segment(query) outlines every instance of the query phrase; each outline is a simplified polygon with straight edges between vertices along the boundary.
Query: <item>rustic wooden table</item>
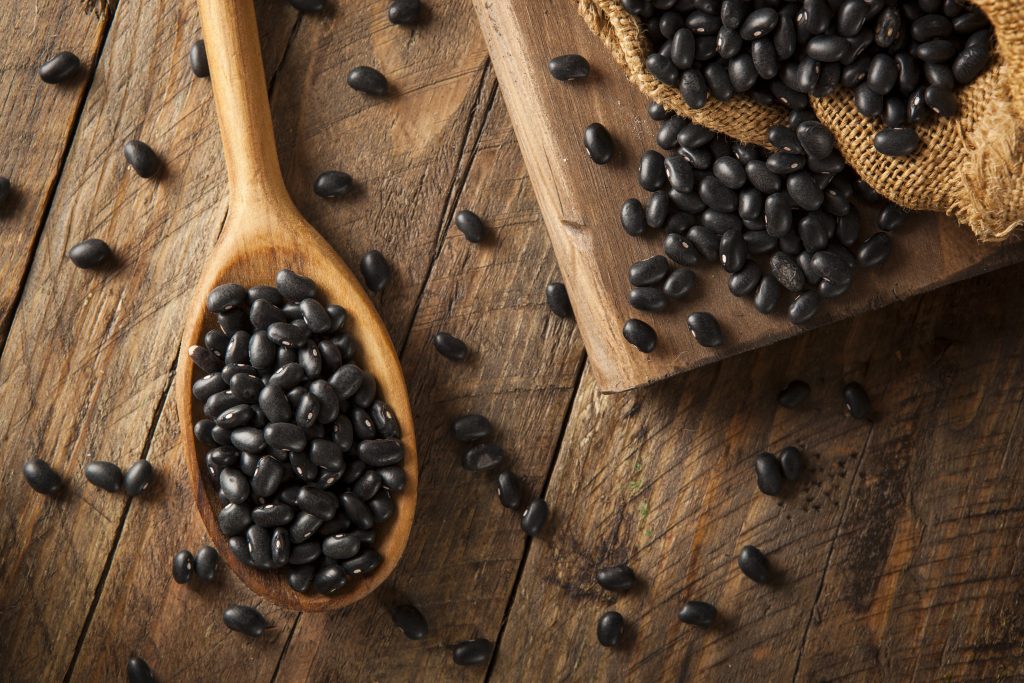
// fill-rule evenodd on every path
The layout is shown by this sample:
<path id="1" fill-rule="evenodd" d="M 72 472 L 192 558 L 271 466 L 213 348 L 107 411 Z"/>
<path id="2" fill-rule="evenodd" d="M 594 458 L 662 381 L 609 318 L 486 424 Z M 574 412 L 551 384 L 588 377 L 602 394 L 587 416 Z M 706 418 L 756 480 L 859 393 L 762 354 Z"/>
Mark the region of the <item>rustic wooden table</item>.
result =
<path id="1" fill-rule="evenodd" d="M 300 208 L 352 265 L 372 246 L 389 256 L 397 275 L 379 301 L 403 360 L 414 405 L 422 469 L 418 516 L 408 551 L 394 578 L 366 602 L 338 613 L 300 615 L 262 606 L 276 628 L 256 641 L 226 630 L 219 615 L 229 602 L 254 604 L 254 596 L 226 572 L 215 584 L 179 586 L 170 579 L 170 556 L 206 541 L 188 491 L 169 391 L 185 304 L 225 215 L 225 178 L 208 82 L 191 76 L 185 56 L 199 29 L 194 5 L 178 0 L 121 0 L 111 20 L 84 13 L 78 0 L 40 0 L 0 6 L 6 48 L 0 56 L 0 175 L 10 176 L 19 192 L 0 218 L 0 351 L 0 680 L 120 680 L 130 654 L 143 655 L 163 681 L 578 680 L 1020 680 L 1024 675 L 1024 428 L 1024 308 L 1016 304 L 1024 279 L 1021 266 L 947 288 L 633 393 L 600 396 L 574 327 L 547 312 L 542 289 L 558 273 L 469 1 L 432 2 L 430 22 L 411 31 L 387 24 L 383 1 L 301 18 L 281 0 L 259 2 L 276 129 L 286 180 Z M 470 409 L 491 416 L 517 470 L 554 511 L 543 536 L 527 541 L 515 515 L 500 507 L 491 480 L 461 470 L 450 418 Z M 813 470 L 793 493 L 777 501 L 756 493 L 751 456 L 789 444 L 802 446 Z M 143 456 L 160 472 L 156 488 L 133 501 L 86 485 L 81 468 L 93 457 L 125 464 Z M 121 258 L 115 271 L 77 271 L 64 256 L 70 245 L 92 235 L 108 240 Z M 43 86 L 33 72 L 42 58 L 69 48 L 94 68 L 69 85 Z M 358 97 L 343 85 L 350 66 L 374 64 L 390 77 L 399 95 L 380 102 Z M 37 454 L 64 473 L 67 493 L 55 500 L 32 493 L 22 479 L 21 464 Z M 126 167 L 119 148 L 133 136 L 148 141 L 167 162 L 158 181 L 142 181 Z M 735 568 L 737 549 L 748 542 L 765 549 L 782 577 L 775 586 L 754 585 Z M 643 579 L 643 588 L 616 598 L 595 586 L 595 568 L 627 560 Z M 324 168 L 345 168 L 359 180 L 358 195 L 335 202 L 314 197 L 311 180 Z M 862 380 L 874 399 L 878 419 L 863 423 L 844 417 L 837 392 L 846 379 Z M 386 607 L 407 598 L 431 621 L 427 640 L 408 642 L 392 627 Z M 454 667 L 448 644 L 481 636 L 498 644 L 488 667 Z M 595 620 L 613 607 L 630 623 L 627 646 L 609 651 L 596 644 Z M 674 615 L 688 597 L 713 601 L 723 617 L 709 632 L 685 626 Z M 469 362 L 455 366 L 434 352 L 428 338 L 442 328 L 463 337 L 475 350 Z M 452 227 L 452 214 L 470 206 L 491 225 L 493 240 L 474 247 Z M 774 393 L 794 376 L 812 384 L 812 399 L 798 411 L 775 410 Z"/>

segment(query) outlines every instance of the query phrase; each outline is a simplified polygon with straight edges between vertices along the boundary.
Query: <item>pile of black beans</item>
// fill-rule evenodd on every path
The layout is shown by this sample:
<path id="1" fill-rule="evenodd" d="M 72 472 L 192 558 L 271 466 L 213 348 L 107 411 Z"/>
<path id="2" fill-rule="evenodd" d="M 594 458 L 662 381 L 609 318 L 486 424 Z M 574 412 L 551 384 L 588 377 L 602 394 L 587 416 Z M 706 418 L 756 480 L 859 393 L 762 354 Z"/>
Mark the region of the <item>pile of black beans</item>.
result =
<path id="1" fill-rule="evenodd" d="M 219 285 L 208 296 L 207 306 L 218 325 L 206 333 L 203 345 L 191 347 L 189 355 L 204 375 L 194 382 L 193 394 L 205 415 L 194 424 L 195 439 L 210 448 L 205 455 L 206 469 L 220 496 L 218 523 L 236 557 L 249 566 L 264 570 L 287 569 L 288 584 L 296 591 L 335 595 L 351 578 L 373 572 L 383 559 L 375 548 L 376 528 L 396 513 L 392 494 L 405 488 L 401 429 L 390 407 L 377 394 L 377 380 L 353 361 L 358 349 L 352 336 L 345 332 L 346 312 L 341 306 L 320 303 L 313 280 L 284 269 L 276 275 L 276 286 Z"/>
<path id="2" fill-rule="evenodd" d="M 775 151 L 732 140 L 654 105 L 649 112 L 662 123 L 656 142 L 668 155 L 650 149 L 640 157 L 639 184 L 650 193 L 645 204 L 634 198 L 623 203 L 620 219 L 625 232 L 636 237 L 654 229 L 664 232 L 663 254 L 634 263 L 629 271 L 629 304 L 638 310 L 656 312 L 668 309 L 673 301 L 685 299 L 696 281 L 691 268 L 702 262 L 717 262 L 729 275 L 729 290 L 737 297 L 751 297 L 756 310 L 769 315 L 783 304 L 793 324 L 805 324 L 815 316 L 823 300 L 842 295 L 850 288 L 856 268 L 881 265 L 891 253 L 890 231 L 901 225 L 906 215 L 896 204 L 883 205 L 876 217 L 878 229 L 862 240 L 863 217 L 853 200 L 855 196 L 867 204 L 879 205 L 885 201 L 851 172 L 835 148 L 832 133 L 808 112 L 794 112 L 787 126 L 774 126 L 767 132 Z M 688 326 L 699 344 L 716 347 L 724 342 L 722 333 L 712 313 L 696 312 L 687 317 Z M 656 333 L 644 322 L 630 319 L 623 330 L 625 338 L 646 353 L 655 349 Z M 785 292 L 793 293 L 791 301 L 784 303 Z"/>
<path id="3" fill-rule="evenodd" d="M 645 23 L 652 51 L 646 58 L 646 69 L 660 81 L 678 88 L 685 102 L 695 110 L 704 107 L 710 96 L 724 102 L 744 92 L 762 104 L 780 103 L 793 110 L 807 109 L 810 97 L 823 97 L 842 87 L 853 89 L 855 106 L 865 116 L 883 121 L 885 127 L 874 139 L 877 151 L 894 156 L 913 155 L 920 143 L 913 126 L 935 115 L 949 118 L 960 111 L 956 89 L 977 79 L 992 61 L 994 34 L 988 18 L 979 8 L 961 0 L 622 0 L 622 6 Z"/>

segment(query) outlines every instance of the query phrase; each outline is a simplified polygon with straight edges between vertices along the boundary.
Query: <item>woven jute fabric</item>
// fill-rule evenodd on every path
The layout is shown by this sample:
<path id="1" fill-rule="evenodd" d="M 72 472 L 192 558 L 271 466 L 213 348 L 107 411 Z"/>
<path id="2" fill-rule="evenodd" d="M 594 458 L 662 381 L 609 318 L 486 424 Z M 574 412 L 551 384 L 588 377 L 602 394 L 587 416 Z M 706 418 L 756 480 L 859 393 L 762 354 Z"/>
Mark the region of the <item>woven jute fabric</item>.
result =
<path id="1" fill-rule="evenodd" d="M 882 155 L 873 148 L 874 135 L 881 127 L 879 123 L 861 116 L 854 106 L 851 92 L 842 89 L 831 96 L 811 101 L 818 118 L 835 134 L 838 149 L 858 174 L 881 194 L 907 209 L 945 212 L 968 226 L 981 241 L 1001 241 L 1024 222 L 1024 0 L 974 0 L 987 14 L 995 30 L 997 47 L 994 63 L 977 81 L 960 91 L 961 113 L 953 118 L 938 119 L 917 128 L 923 142 L 920 151 L 911 158 L 893 158 Z M 739 140 L 767 146 L 767 128 L 786 121 L 783 108 L 762 105 L 743 95 L 723 103 L 712 98 L 702 110 L 689 109 L 678 90 L 662 83 L 645 69 L 648 41 L 639 23 L 621 7 L 619 0 L 576 0 L 580 15 L 611 52 L 628 77 L 648 98 L 698 123 Z"/>

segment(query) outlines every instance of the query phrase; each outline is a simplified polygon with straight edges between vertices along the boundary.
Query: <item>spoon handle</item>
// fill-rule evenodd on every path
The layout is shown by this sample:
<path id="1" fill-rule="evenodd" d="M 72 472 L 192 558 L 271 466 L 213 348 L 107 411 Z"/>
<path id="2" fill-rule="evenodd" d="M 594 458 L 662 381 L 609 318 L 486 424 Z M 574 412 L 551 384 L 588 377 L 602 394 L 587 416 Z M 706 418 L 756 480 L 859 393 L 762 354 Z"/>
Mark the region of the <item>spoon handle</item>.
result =
<path id="1" fill-rule="evenodd" d="M 227 169 L 231 207 L 253 206 L 283 200 L 290 202 L 282 179 L 274 136 L 253 0 L 197 0 Z"/>

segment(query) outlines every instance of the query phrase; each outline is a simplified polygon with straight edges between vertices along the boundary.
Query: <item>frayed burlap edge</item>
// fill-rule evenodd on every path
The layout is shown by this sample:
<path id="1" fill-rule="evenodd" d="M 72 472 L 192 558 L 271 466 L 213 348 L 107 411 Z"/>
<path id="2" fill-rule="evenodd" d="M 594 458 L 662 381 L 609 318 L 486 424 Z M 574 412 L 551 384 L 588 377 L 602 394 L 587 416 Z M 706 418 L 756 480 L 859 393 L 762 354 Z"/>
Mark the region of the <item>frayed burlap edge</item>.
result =
<path id="1" fill-rule="evenodd" d="M 856 172 L 884 196 L 907 209 L 941 211 L 968 225 L 980 241 L 1001 241 L 1024 224 L 1024 5 L 1017 0 L 974 0 L 989 14 L 1001 43 L 1012 47 L 1002 50 L 991 70 L 961 93 L 962 112 L 959 117 L 940 120 L 919 128 L 923 149 L 912 158 L 894 159 L 878 154 L 873 147 L 873 138 L 880 126 L 857 113 L 850 94 L 846 92 L 811 102 L 818 116 L 835 134 L 838 148 Z M 641 26 L 616 0 L 577 0 L 577 9 L 590 29 L 603 41 L 628 77 L 647 97 L 696 122 L 740 140 L 765 145 L 767 128 L 785 120 L 782 109 L 764 106 L 743 95 L 725 103 L 713 100 L 700 110 L 689 109 L 676 88 L 667 87 L 646 71 L 644 60 L 649 48 Z"/>

